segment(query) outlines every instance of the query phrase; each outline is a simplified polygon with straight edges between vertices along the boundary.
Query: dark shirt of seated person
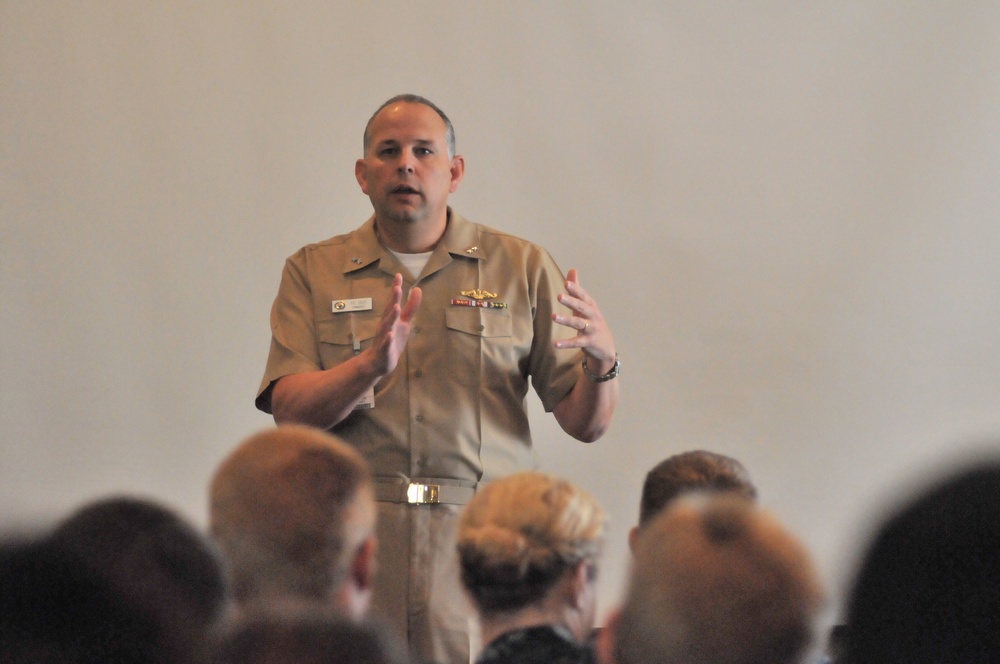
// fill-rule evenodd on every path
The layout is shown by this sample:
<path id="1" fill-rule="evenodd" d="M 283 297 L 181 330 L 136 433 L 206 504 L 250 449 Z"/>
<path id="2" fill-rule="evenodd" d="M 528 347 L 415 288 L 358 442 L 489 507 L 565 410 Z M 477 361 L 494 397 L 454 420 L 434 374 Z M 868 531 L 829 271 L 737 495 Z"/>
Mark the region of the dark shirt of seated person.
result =
<path id="1" fill-rule="evenodd" d="M 593 626 L 596 606 L 596 576 L 605 523 L 604 513 L 592 496 L 566 481 L 545 474 L 531 472 L 512 475 L 491 484 L 476 494 L 461 516 L 458 535 L 458 547 L 463 585 L 478 610 L 484 647 L 475 664 L 588 664 L 594 661 L 593 651 L 585 642 Z"/>
<path id="2" fill-rule="evenodd" d="M 319 609 L 314 603 L 291 604 L 284 602 L 270 607 L 258 608 L 241 616 L 221 634 L 211 664 L 407 664 L 409 660 L 400 642 L 390 634 L 382 624 L 359 618 L 352 618 L 335 611 Z"/>

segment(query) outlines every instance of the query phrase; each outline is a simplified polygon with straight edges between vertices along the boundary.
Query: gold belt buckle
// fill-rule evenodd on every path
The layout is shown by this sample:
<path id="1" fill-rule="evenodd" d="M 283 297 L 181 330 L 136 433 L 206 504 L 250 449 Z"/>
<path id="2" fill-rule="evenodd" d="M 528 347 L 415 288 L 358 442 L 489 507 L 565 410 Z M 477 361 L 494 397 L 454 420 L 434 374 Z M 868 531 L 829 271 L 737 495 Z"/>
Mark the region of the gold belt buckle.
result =
<path id="1" fill-rule="evenodd" d="M 407 488 L 407 502 L 411 504 L 435 504 L 439 503 L 439 485 L 418 484 L 410 483 Z"/>

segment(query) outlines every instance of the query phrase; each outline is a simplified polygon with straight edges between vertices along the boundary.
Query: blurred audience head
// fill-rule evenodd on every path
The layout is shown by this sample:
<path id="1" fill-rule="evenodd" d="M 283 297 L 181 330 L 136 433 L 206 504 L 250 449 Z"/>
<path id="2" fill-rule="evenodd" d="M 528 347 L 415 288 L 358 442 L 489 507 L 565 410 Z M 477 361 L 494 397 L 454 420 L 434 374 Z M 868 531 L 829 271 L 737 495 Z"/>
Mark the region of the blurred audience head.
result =
<path id="1" fill-rule="evenodd" d="M 156 615 L 135 602 L 109 579 L 73 553 L 56 545 L 50 540 L 30 540 L 4 538 L 0 545 L 0 661 L 4 664 L 104 664 L 111 662 L 122 664 L 172 664 L 195 661 L 193 653 L 178 650 Z"/>
<path id="2" fill-rule="evenodd" d="M 567 481 L 540 473 L 528 472 L 512 475 L 487 485 L 466 507 L 460 519 L 458 543 L 462 583 L 480 614 L 484 628 L 484 643 L 490 620 L 507 619 L 521 611 L 550 612 L 579 640 L 585 640 L 593 625 L 597 566 L 605 529 L 605 514 L 592 496 Z"/>
<path id="3" fill-rule="evenodd" d="M 899 662 L 909 664 L 951 662 L 1000 662 L 1000 462 L 990 462 L 961 470 L 922 491 L 883 522 L 866 552 L 847 602 L 847 628 L 844 651 L 844 662 L 891 664 Z"/>
<path id="4" fill-rule="evenodd" d="M 604 653 L 620 664 L 791 664 L 799 661 L 812 640 L 813 621 L 822 601 L 821 587 L 810 558 L 802 544 L 769 515 L 744 498 L 728 492 L 683 495 L 652 519 L 639 535 L 628 592 L 619 614 L 610 621 L 609 635 L 613 646 Z"/>
<path id="5" fill-rule="evenodd" d="M 354 448 L 325 432 L 305 426 L 279 426 L 254 435 L 235 449 L 218 467 L 210 486 L 210 531 L 223 551 L 231 577 L 234 595 L 242 610 L 259 603 L 312 601 L 358 619 L 368 611 L 375 560 L 375 506 L 372 476 L 364 459 Z"/>
<path id="6" fill-rule="evenodd" d="M 54 544 L 75 555 L 92 569 L 107 578 L 115 588 L 137 605 L 157 616 L 183 648 L 202 644 L 208 632 L 224 614 L 229 599 L 220 554 L 212 542 L 175 512 L 151 500 L 128 496 L 119 496 L 99 500 L 85 505 L 57 526 L 51 536 Z"/>
<path id="7" fill-rule="evenodd" d="M 285 605 L 280 611 L 266 610 L 253 612 L 242 617 L 222 636 L 212 664 L 406 664 L 408 659 L 400 643 L 379 624 L 348 619 L 341 615 L 317 609 L 314 605 L 306 606 Z"/>
<path id="8" fill-rule="evenodd" d="M 757 490 L 744 466 L 735 459 L 724 455 L 702 450 L 694 450 L 671 456 L 659 463 L 647 473 L 642 490 L 638 526 L 632 528 L 629 534 L 630 547 L 634 549 L 636 539 L 640 530 L 671 501 L 684 493 L 699 491 L 733 492 L 751 501 L 757 501 Z"/>

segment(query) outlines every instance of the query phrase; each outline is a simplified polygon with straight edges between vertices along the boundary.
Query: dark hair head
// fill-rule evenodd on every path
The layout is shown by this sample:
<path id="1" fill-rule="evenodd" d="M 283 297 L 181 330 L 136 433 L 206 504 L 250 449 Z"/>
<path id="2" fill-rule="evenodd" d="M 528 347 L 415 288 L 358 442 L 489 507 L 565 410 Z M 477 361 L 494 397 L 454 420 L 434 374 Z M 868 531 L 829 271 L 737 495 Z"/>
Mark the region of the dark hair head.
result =
<path id="1" fill-rule="evenodd" d="M 109 661 L 124 664 L 165 664 L 182 661 L 171 648 L 164 648 L 165 629 L 150 612 L 134 603 L 108 580 L 75 555 L 47 540 L 22 541 L 0 542 L 0 661 L 7 663 L 30 662 L 34 664 L 104 664 Z"/>
<path id="2" fill-rule="evenodd" d="M 53 543 L 74 555 L 91 569 L 105 578 L 120 593 L 141 609 L 155 616 L 178 649 L 187 650 L 201 647 L 209 630 L 222 616 L 228 602 L 228 593 L 220 555 L 211 541 L 173 511 L 148 499 L 118 495 L 85 505 L 59 525 L 51 535 Z"/>
<path id="3" fill-rule="evenodd" d="M 285 607 L 279 611 L 252 614 L 243 619 L 224 635 L 214 657 L 213 664 L 363 664 L 406 664 L 407 658 L 401 644 L 379 625 L 371 622 L 355 622 L 312 608 L 303 606 L 296 610 Z"/>
<path id="4" fill-rule="evenodd" d="M 876 534 L 856 578 L 848 604 L 848 627 L 845 660 L 856 664 L 875 663 L 1000 662 L 1000 463 L 993 462 L 958 472 L 914 499 L 888 519 Z"/>
<path id="5" fill-rule="evenodd" d="M 52 535 L 54 541 L 106 575 L 114 583 L 150 607 L 171 611 L 184 620 L 199 625 L 208 625 L 220 617 L 228 599 L 220 555 L 211 541 L 173 511 L 150 500 L 138 497 L 120 496 L 100 500 L 84 506 L 58 526 Z"/>
<path id="6" fill-rule="evenodd" d="M 734 458 L 702 450 L 695 450 L 671 456 L 650 470 L 645 478 L 640 505 L 639 524 L 641 528 L 669 502 L 683 493 L 694 491 L 732 491 L 750 500 L 757 500 L 757 491 L 743 465 Z"/>
<path id="7" fill-rule="evenodd" d="M 419 95 L 406 93 L 397 95 L 384 102 L 372 115 L 366 124 L 363 137 L 363 154 L 367 155 L 370 144 L 370 129 L 373 122 L 380 112 L 387 107 L 396 103 L 407 103 L 424 105 L 435 111 L 446 125 L 446 139 L 449 157 L 454 157 L 456 153 L 456 142 L 453 124 L 446 114 L 435 104 L 429 100 Z"/>

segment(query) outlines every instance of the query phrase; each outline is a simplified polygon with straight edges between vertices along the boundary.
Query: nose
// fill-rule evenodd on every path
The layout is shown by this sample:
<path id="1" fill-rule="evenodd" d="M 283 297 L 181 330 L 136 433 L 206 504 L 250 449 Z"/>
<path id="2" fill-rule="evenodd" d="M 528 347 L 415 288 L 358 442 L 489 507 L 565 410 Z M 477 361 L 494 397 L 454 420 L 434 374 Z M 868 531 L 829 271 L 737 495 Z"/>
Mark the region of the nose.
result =
<path id="1" fill-rule="evenodd" d="M 414 170 L 414 165 L 415 157 L 410 150 L 404 150 L 400 153 L 400 157 L 398 163 L 397 168 L 400 173 L 412 173 Z"/>

